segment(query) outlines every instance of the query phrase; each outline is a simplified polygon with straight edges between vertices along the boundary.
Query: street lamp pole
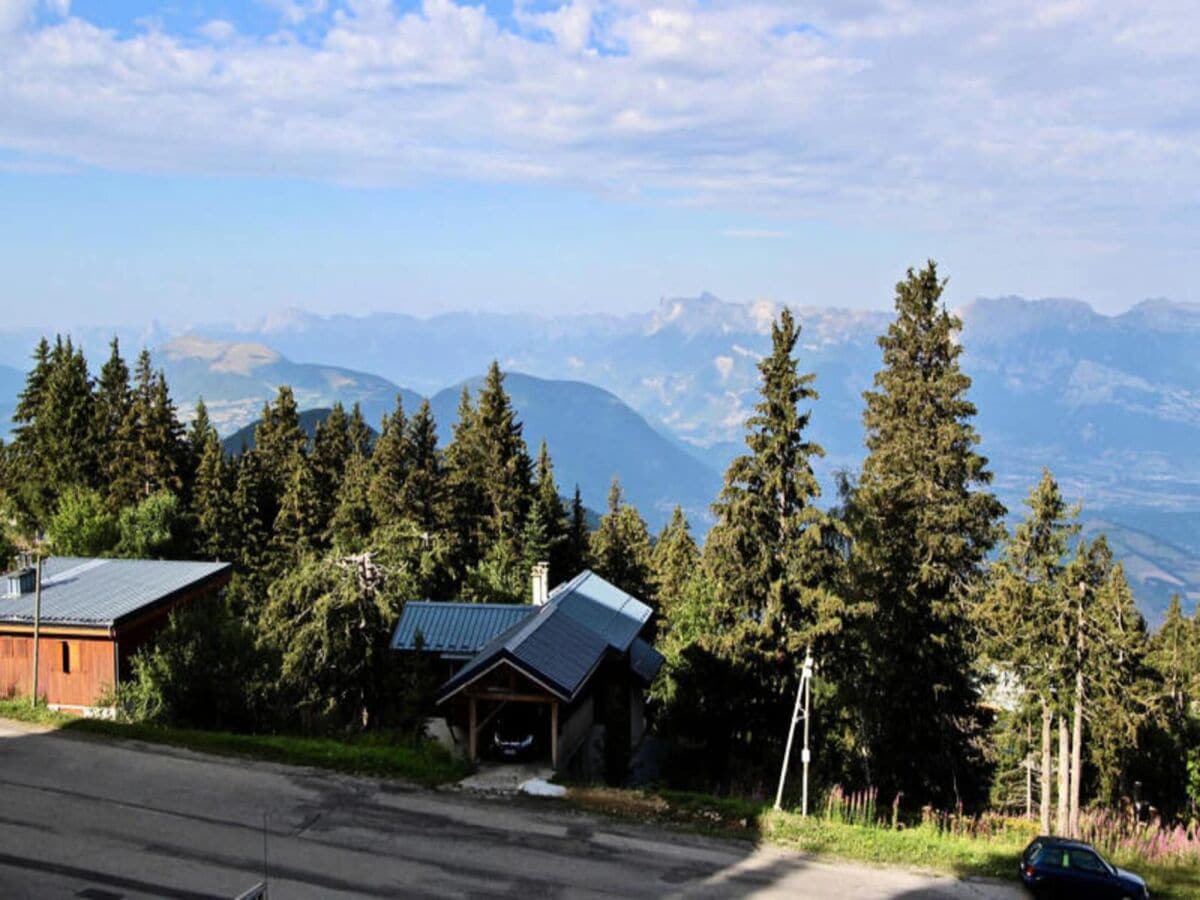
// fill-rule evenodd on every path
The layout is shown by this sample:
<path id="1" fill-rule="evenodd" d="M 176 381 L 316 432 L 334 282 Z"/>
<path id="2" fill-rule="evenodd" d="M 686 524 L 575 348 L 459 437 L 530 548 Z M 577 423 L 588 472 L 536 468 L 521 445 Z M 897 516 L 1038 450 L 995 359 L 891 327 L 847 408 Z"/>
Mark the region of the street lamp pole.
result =
<path id="1" fill-rule="evenodd" d="M 40 652 L 40 625 L 43 565 L 40 542 L 35 546 L 35 555 L 36 563 L 33 635 L 33 660 L 31 705 L 36 706 L 38 701 Z"/>

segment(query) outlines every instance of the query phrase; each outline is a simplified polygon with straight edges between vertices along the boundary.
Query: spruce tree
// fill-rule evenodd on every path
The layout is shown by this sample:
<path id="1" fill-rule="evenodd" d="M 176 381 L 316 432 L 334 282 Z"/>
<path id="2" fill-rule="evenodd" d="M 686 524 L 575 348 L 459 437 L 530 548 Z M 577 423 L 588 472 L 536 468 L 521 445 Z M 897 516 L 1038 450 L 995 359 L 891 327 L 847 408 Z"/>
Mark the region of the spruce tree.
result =
<path id="1" fill-rule="evenodd" d="M 282 497 L 291 480 L 293 464 L 307 453 L 308 439 L 300 425 L 298 409 L 291 386 L 284 385 L 279 387 L 273 403 L 264 405 L 262 416 L 255 430 L 255 448 L 258 452 L 269 504 L 264 510 L 272 521 L 277 514 Z"/>
<path id="2" fill-rule="evenodd" d="M 576 484 L 571 503 L 568 529 L 564 546 L 563 563 L 563 578 L 572 578 L 591 565 L 590 550 L 590 532 L 588 526 L 586 509 L 583 503 L 579 486 Z"/>
<path id="3" fill-rule="evenodd" d="M 338 503 L 346 466 L 350 457 L 354 451 L 350 429 L 350 420 L 340 402 L 335 402 L 328 416 L 317 424 L 313 442 L 312 460 L 312 470 L 318 498 L 318 518 L 322 532 L 328 528 Z"/>
<path id="4" fill-rule="evenodd" d="M 353 406 L 349 417 L 348 428 L 350 443 L 353 450 L 365 458 L 370 456 L 372 448 L 373 438 L 370 427 L 363 416 L 360 404 L 356 401 Z"/>
<path id="5" fill-rule="evenodd" d="M 854 537 L 852 560 L 857 597 L 875 608 L 874 619 L 862 628 L 862 661 L 853 695 L 859 698 L 871 780 L 887 796 L 902 790 L 908 803 L 972 803 L 982 798 L 979 692 L 973 673 L 975 654 L 965 601 L 979 583 L 986 555 L 997 540 L 1003 507 L 987 489 L 992 477 L 976 448 L 979 439 L 971 423 L 976 409 L 967 397 L 970 380 L 959 368 L 961 322 L 942 305 L 943 284 L 933 262 L 896 285 L 896 318 L 879 340 L 884 362 L 865 398 L 866 456 L 849 508 Z"/>
<path id="6" fill-rule="evenodd" d="M 544 545 L 540 551 L 543 555 L 533 562 L 546 561 L 550 564 L 550 584 L 555 585 L 577 574 L 579 570 L 571 571 L 569 567 L 569 549 L 567 545 L 569 528 L 566 510 L 559 492 L 547 443 L 544 439 L 540 445 L 535 471 L 536 475 L 531 513 L 535 510 L 545 532 Z M 528 560 L 532 551 L 527 548 L 524 554 Z"/>
<path id="7" fill-rule="evenodd" d="M 652 605 L 653 599 L 650 536 L 646 525 L 636 508 L 624 502 L 619 480 L 614 476 L 608 498 L 608 508 L 590 542 L 590 553 L 596 573 L 626 592 Z"/>
<path id="8" fill-rule="evenodd" d="M 834 550 L 838 523 L 814 505 L 821 492 L 811 462 L 825 451 L 807 436 L 811 411 L 805 407 L 817 400 L 813 374 L 801 374 L 794 352 L 801 331 L 787 308 L 772 326 L 772 352 L 760 362 L 760 399 L 747 423 L 746 444 L 749 452 L 730 463 L 720 497 L 713 508 L 718 520 L 706 544 L 706 564 L 740 622 L 752 622 L 765 631 L 763 636 L 789 653 L 801 653 L 815 641 L 840 629 L 845 608 L 833 588 L 839 562 Z M 792 667 L 783 668 L 784 682 L 763 689 L 787 690 L 794 681 Z"/>
<path id="9" fill-rule="evenodd" d="M 1043 470 L 1042 478 L 1026 499 L 1027 514 L 1004 545 L 999 557 L 990 570 L 987 584 L 974 611 L 987 655 L 1006 674 L 1013 676 L 1030 698 L 1040 717 L 1041 821 L 1043 832 L 1050 832 L 1052 725 L 1056 714 L 1063 722 L 1070 711 L 1063 703 L 1067 685 L 1070 648 L 1066 644 L 1071 608 L 1066 559 L 1073 539 L 1078 532 L 1078 507 L 1069 507 L 1049 470 Z"/>
<path id="10" fill-rule="evenodd" d="M 480 391 L 472 422 L 475 444 L 482 458 L 483 492 L 485 496 L 485 534 L 488 542 L 506 541 L 517 545 L 532 497 L 531 465 L 523 435 L 523 427 L 504 388 L 504 377 L 497 363 L 493 361 Z"/>
<path id="11" fill-rule="evenodd" d="M 337 504 L 329 525 L 328 542 L 338 553 L 356 553 L 364 550 L 375 525 L 370 499 L 371 470 L 369 461 L 360 453 L 355 450 L 347 461 Z"/>
<path id="12" fill-rule="evenodd" d="M 437 446 L 436 423 L 428 400 L 423 400 L 416 413 L 408 423 L 406 446 L 409 456 L 401 493 L 401 508 L 403 517 L 428 534 L 440 529 L 440 516 L 443 505 L 443 476 L 441 456 Z"/>
<path id="13" fill-rule="evenodd" d="M 121 442 L 123 424 L 128 416 L 132 402 L 129 368 L 120 353 L 118 338 L 114 336 L 110 344 L 110 356 L 102 368 L 96 387 L 94 410 L 94 435 L 100 484 L 107 485 L 117 478 L 120 472 L 121 458 L 128 450 Z"/>
<path id="14" fill-rule="evenodd" d="M 254 573 L 266 568 L 273 516 L 268 518 L 271 500 L 260 454 L 255 447 L 243 452 L 237 459 L 237 467 L 233 499 L 233 520 L 236 538 L 236 560 L 242 573 Z"/>
<path id="15" fill-rule="evenodd" d="M 383 419 L 381 432 L 371 458 L 372 472 L 370 495 L 373 516 L 378 524 L 386 526 L 396 524 L 403 520 L 405 512 L 403 491 L 411 457 L 407 421 L 403 408 L 401 395 L 397 395 L 394 411 Z"/>
<path id="16" fill-rule="evenodd" d="M 279 510 L 275 520 L 272 538 L 275 572 L 280 573 L 297 564 L 307 555 L 318 552 L 323 549 L 324 530 L 320 520 L 320 498 L 311 464 L 306 456 L 298 453 L 287 467 L 288 481 L 280 501 Z"/>
<path id="17" fill-rule="evenodd" d="M 672 613 L 683 601 L 688 583 L 695 575 L 700 559 L 699 550 L 690 530 L 690 526 L 681 507 L 677 505 L 673 511 L 672 516 L 655 541 L 652 557 L 652 582 L 660 617 L 658 631 L 661 635 L 670 625 Z"/>
<path id="18" fill-rule="evenodd" d="M 465 385 L 461 391 L 455 423 L 452 427 L 452 438 L 444 453 L 445 490 L 443 520 L 446 524 L 452 540 L 451 567 L 459 578 L 480 561 L 484 551 L 483 512 L 485 503 L 483 457 L 480 451 L 475 422 L 476 412 L 471 400 L 469 389 Z"/>
<path id="19" fill-rule="evenodd" d="M 210 424 L 203 432 L 197 424 L 193 429 L 191 441 L 192 452 L 199 455 L 192 486 L 192 511 L 193 553 L 201 559 L 224 560 L 231 559 L 237 548 L 230 542 L 231 532 L 237 531 L 234 527 L 234 512 L 230 471 L 221 442 L 214 428 Z M 201 418 L 198 409 L 197 423 Z"/>

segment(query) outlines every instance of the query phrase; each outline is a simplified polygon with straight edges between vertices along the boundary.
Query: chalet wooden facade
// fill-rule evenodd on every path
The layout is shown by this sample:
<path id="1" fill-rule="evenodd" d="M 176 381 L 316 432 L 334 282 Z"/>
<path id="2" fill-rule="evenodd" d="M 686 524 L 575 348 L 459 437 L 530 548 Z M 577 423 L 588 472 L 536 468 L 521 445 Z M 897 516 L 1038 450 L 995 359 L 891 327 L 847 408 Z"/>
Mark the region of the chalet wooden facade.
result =
<path id="1" fill-rule="evenodd" d="M 394 650 L 426 653 L 440 660 L 446 679 L 434 696 L 456 740 L 461 739 L 469 759 L 479 759 L 489 727 L 504 708 L 524 707 L 544 734 L 548 760 L 556 770 L 572 763 L 572 770 L 590 776 L 614 757 L 627 757 L 644 735 L 644 694 L 661 667 L 663 659 L 645 639 L 652 609 L 588 570 L 550 592 L 536 582 L 545 569 L 535 573 L 534 603 L 522 606 L 462 603 L 408 602 L 392 640 Z"/>
<path id="2" fill-rule="evenodd" d="M 216 595 L 229 579 L 232 567 L 224 563 L 124 560 L 51 557 L 43 563 L 40 626 L 38 630 L 38 694 L 50 707 L 81 713 L 97 706 L 129 674 L 132 657 L 163 627 L 172 609 Z M 0 696 L 29 696 L 33 689 L 35 576 L 31 571 L 8 572 L 0 599 Z"/>

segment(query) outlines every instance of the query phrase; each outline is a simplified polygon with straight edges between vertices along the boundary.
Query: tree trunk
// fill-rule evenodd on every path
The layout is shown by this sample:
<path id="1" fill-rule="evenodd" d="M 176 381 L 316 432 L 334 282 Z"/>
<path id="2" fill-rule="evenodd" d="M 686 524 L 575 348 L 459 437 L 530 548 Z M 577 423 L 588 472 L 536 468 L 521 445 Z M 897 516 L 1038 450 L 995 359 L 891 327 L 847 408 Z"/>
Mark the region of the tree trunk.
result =
<path id="1" fill-rule="evenodd" d="M 1069 731 L 1065 717 L 1061 712 L 1058 716 L 1058 766 L 1059 766 L 1056 831 L 1059 836 L 1066 836 L 1069 828 L 1070 763 L 1069 758 Z"/>
<path id="2" fill-rule="evenodd" d="M 1040 801 L 1040 830 L 1043 835 L 1049 835 L 1051 827 L 1052 767 L 1052 715 L 1047 702 L 1042 700 L 1042 737 L 1041 760 Z"/>
<path id="3" fill-rule="evenodd" d="M 1076 695 L 1074 700 L 1071 763 L 1071 782 L 1069 820 L 1070 836 L 1076 839 L 1079 835 L 1079 822 L 1081 791 L 1082 753 L 1083 686 L 1084 680 L 1081 668 L 1076 675 Z"/>

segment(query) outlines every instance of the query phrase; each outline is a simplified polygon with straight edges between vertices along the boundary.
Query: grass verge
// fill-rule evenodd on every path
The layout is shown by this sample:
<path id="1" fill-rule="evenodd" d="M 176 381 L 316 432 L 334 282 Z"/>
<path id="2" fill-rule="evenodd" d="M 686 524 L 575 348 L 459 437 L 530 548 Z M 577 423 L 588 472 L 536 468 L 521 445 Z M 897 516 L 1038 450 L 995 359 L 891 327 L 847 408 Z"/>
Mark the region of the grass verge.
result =
<path id="1" fill-rule="evenodd" d="M 997 835 L 973 838 L 942 833 L 930 825 L 896 830 L 848 824 L 783 812 L 750 801 L 680 792 L 649 792 L 587 787 L 570 787 L 567 799 L 580 808 L 623 820 L 669 826 L 702 833 L 766 843 L 825 857 L 871 864 L 923 869 L 963 877 L 989 877 L 1015 881 L 1017 857 L 1036 832 L 1036 824 L 1017 819 Z M 1198 900 L 1200 896 L 1200 867 L 1185 865 L 1152 865 L 1138 859 L 1115 857 L 1111 861 L 1146 878 L 1153 897 L 1171 900 Z"/>
<path id="2" fill-rule="evenodd" d="M 168 728 L 152 725 L 73 717 L 19 700 L 0 700 L 0 717 L 54 727 L 63 731 L 135 740 L 178 747 L 208 753 L 320 768 L 357 775 L 403 779 L 431 787 L 460 779 L 470 770 L 438 745 L 388 734 L 364 734 L 340 739 L 274 734 L 260 735 L 189 729 Z"/>

